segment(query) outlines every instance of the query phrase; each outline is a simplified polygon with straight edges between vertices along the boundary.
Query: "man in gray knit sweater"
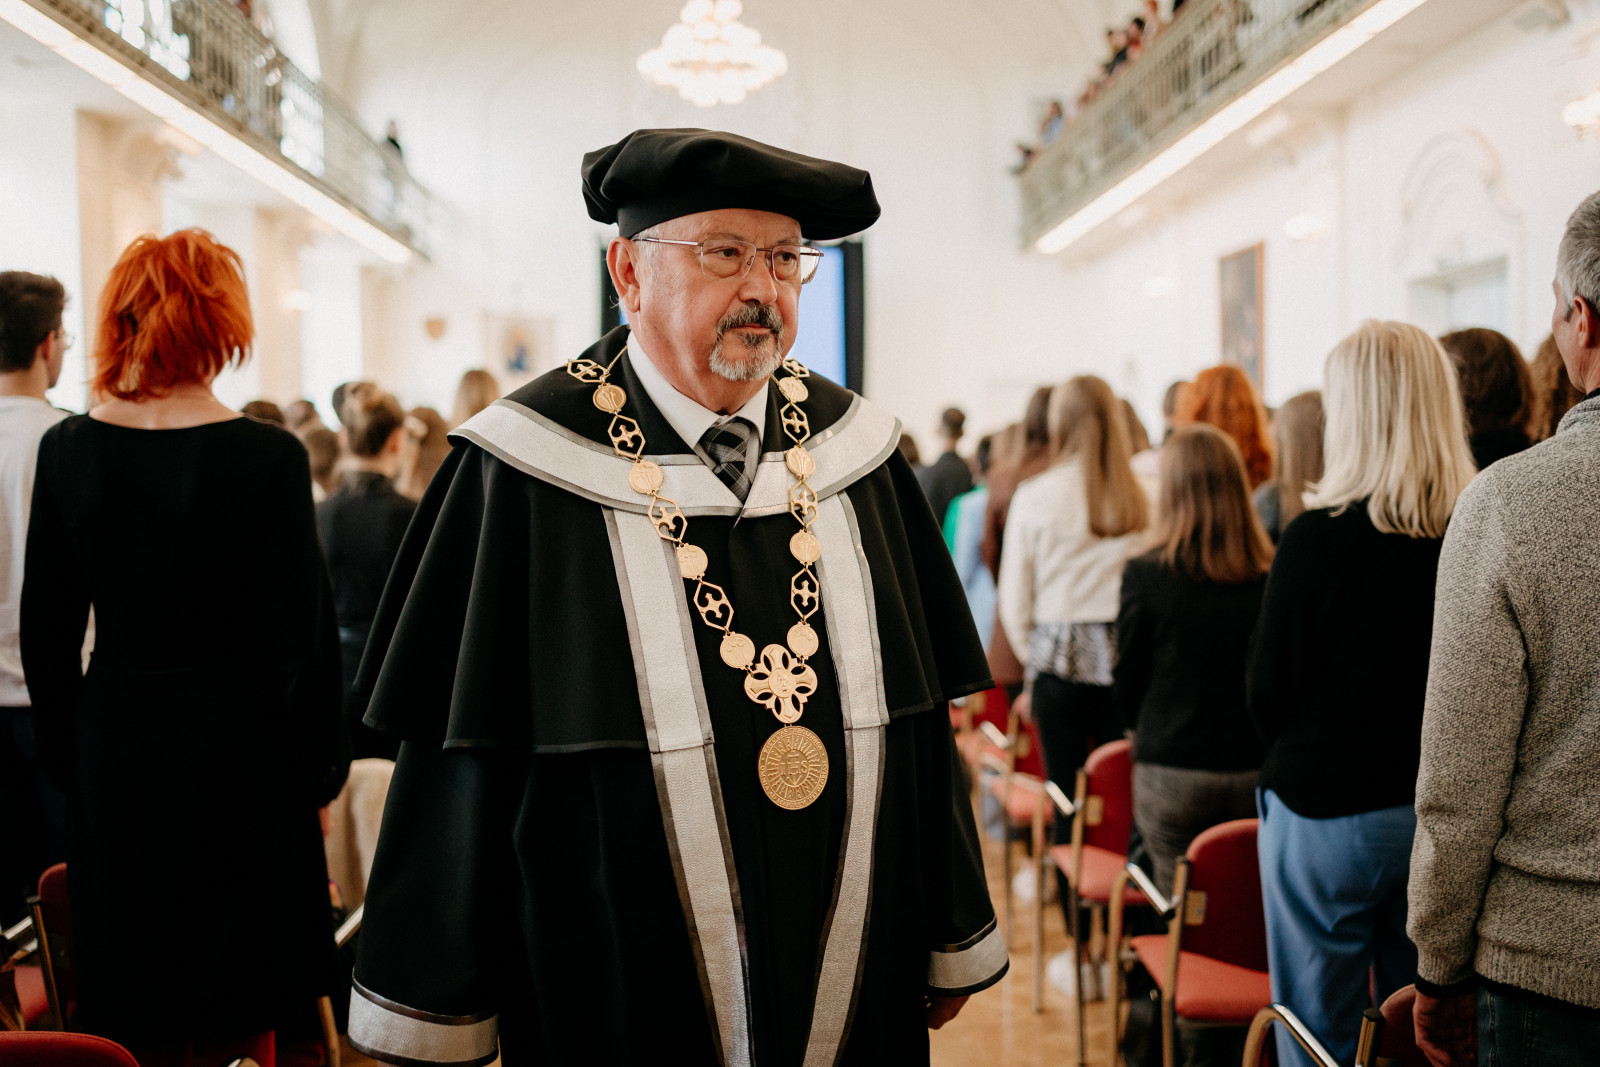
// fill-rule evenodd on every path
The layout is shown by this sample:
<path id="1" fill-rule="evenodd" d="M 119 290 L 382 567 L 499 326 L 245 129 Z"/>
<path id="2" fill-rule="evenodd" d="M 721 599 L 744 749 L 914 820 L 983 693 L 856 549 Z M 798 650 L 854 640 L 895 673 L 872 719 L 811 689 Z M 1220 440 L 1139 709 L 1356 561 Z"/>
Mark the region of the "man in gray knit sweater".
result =
<path id="1" fill-rule="evenodd" d="M 1586 199 L 1569 220 L 1558 254 L 1553 331 L 1572 382 L 1589 395 L 1566 415 L 1554 438 L 1485 470 L 1460 497 L 1441 554 L 1416 806 L 1418 822 L 1410 874 L 1408 931 L 1419 949 L 1416 1026 L 1419 1042 L 1435 1067 L 1476 1063 L 1512 1065 L 1600 1063 L 1600 633 L 1600 308 L 1600 193 Z"/>

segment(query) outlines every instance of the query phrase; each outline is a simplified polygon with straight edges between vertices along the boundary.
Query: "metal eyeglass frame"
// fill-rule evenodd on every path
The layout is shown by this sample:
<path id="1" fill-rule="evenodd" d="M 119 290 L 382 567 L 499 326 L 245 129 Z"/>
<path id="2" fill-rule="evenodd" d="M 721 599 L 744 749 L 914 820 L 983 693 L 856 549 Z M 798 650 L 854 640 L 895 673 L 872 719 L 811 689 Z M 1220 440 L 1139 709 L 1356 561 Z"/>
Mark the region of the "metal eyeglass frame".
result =
<path id="1" fill-rule="evenodd" d="M 637 237 L 631 239 L 637 242 L 684 246 L 696 249 L 696 256 L 705 275 L 718 280 L 727 280 L 737 277 L 742 281 L 747 276 L 755 261 L 757 254 L 765 252 L 769 272 L 776 284 L 792 284 L 794 280 L 785 280 L 777 277 L 773 254 L 779 248 L 792 248 L 805 259 L 811 261 L 809 272 L 802 261 L 799 284 L 803 285 L 813 280 L 824 254 L 821 249 L 795 245 L 786 245 L 764 248 L 745 241 L 732 238 L 717 238 L 708 240 L 712 244 L 742 245 L 751 249 L 752 253 L 745 261 L 742 271 L 726 276 L 719 276 L 710 272 L 705 263 L 704 254 L 708 241 L 693 241 L 666 239 L 651 237 Z"/>

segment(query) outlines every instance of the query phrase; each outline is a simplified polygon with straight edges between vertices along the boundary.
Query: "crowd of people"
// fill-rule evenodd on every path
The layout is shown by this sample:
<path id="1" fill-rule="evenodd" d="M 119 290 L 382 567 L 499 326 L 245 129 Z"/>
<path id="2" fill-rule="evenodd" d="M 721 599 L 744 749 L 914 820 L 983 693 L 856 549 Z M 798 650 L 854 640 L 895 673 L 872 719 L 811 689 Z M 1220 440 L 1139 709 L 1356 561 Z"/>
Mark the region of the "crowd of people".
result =
<path id="1" fill-rule="evenodd" d="M 1019 161 L 1017 170 L 1026 168 L 1035 152 L 1053 142 L 1076 118 L 1084 109 L 1116 83 L 1126 68 L 1137 61 L 1171 19 L 1162 18 L 1160 0 L 1144 0 L 1142 11 L 1120 27 L 1109 27 L 1105 30 L 1106 56 L 1069 107 L 1058 100 L 1050 101 L 1039 123 L 1038 143 L 1018 143 Z M 1185 0 L 1174 0 L 1170 17 L 1176 17 Z"/>
<path id="2" fill-rule="evenodd" d="M 17 921 L 44 868 L 70 859 L 76 1029 L 116 1035 L 149 1066 L 258 1049 L 236 1038 L 277 1030 L 280 1063 L 293 1063 L 296 1037 L 320 1052 L 316 997 L 337 993 L 330 889 L 321 841 L 352 758 L 394 758 L 396 743 L 366 728 L 348 696 L 391 567 L 417 503 L 449 449 L 447 421 L 432 407 L 405 408 L 375 382 L 348 382 L 333 392 L 331 429 L 311 401 L 255 401 L 233 412 L 211 392 L 217 375 L 248 357 L 254 331 L 239 256 L 200 230 L 137 239 L 115 264 L 99 304 L 92 410 L 73 416 L 47 402 L 70 341 L 60 325 L 68 295 L 57 280 L 20 271 L 0 273 L 0 782 L 11 841 L 0 852 L 0 926 Z M 464 421 L 501 394 L 493 375 L 478 369 L 463 376 L 453 414 Z M 149 989 L 190 990 L 189 1023 L 175 1029 L 147 1008 Z M 146 952 L 151 922 L 185 952 Z"/>
<path id="3" fill-rule="evenodd" d="M 1048 775 L 1068 783 L 1093 746 L 1129 735 L 1135 764 L 1133 854 L 1169 889 L 1178 859 L 1202 830 L 1232 819 L 1260 817 L 1259 853 L 1274 1001 L 1289 1005 L 1341 1063 L 1351 1061 L 1362 1008 L 1413 982 L 1419 989 L 1417 1031 L 1437 1063 L 1465 1063 L 1474 1010 L 1539 1021 L 1575 1049 L 1600 1042 L 1593 941 L 1583 934 L 1600 904 L 1600 871 L 1593 862 L 1597 656 L 1590 639 L 1597 565 L 1590 543 L 1600 410 L 1600 335 L 1591 293 L 1600 292 L 1600 194 L 1577 208 L 1560 247 L 1553 331 L 1531 363 L 1498 331 L 1473 327 L 1434 338 L 1409 323 L 1367 321 L 1328 354 L 1321 389 L 1296 395 L 1270 414 L 1238 366 L 1213 366 L 1166 391 L 1164 439 L 1152 448 L 1132 407 L 1097 376 L 1080 376 L 1033 394 L 1022 420 L 980 441 L 971 467 L 978 488 L 951 498 L 945 460 L 922 471 L 986 645 L 993 676 L 1036 727 Z M 1067 989 L 1077 979 L 1065 952 L 1050 966 L 1051 981 Z M 1279 1063 L 1308 1064 L 1290 1038 L 1279 1036 Z M 944 415 L 948 456 L 963 422 L 955 409 Z M 1509 1056 L 1491 1063 L 1577 1062 Z"/>
<path id="4" fill-rule="evenodd" d="M 1506 336 L 1481 327 L 1435 337 L 1405 322 L 1365 322 L 1327 355 L 1321 389 L 1292 397 L 1270 415 L 1242 369 L 1217 365 L 1167 389 L 1159 444 L 1102 378 L 1084 374 L 1034 392 L 1020 420 L 980 442 L 971 467 L 958 455 L 966 417 L 944 412 L 941 456 L 916 472 L 966 588 L 994 679 L 1036 725 L 1049 775 L 1067 781 L 1097 743 L 1133 736 L 1135 853 L 1165 885 L 1194 836 L 1218 822 L 1256 815 L 1272 989 L 1342 1061 L 1350 1061 L 1362 1006 L 1414 981 L 1419 1037 L 1438 1065 L 1474 1063 L 1478 1011 L 1504 1021 L 1500 1063 L 1554 1062 L 1600 1043 L 1600 958 L 1590 933 L 1600 902 L 1593 829 L 1600 805 L 1594 741 L 1600 665 L 1593 641 L 1600 442 L 1600 193 L 1573 213 L 1559 247 L 1552 333 L 1530 365 Z M 316 1032 L 309 1006 L 340 991 L 320 822 L 355 758 L 393 759 L 395 739 L 366 729 L 351 698 L 391 570 L 447 444 L 445 418 L 360 380 L 333 394 L 334 430 L 307 400 L 229 410 L 211 391 L 217 375 L 248 357 L 254 332 L 239 256 L 200 230 L 137 239 L 118 260 L 97 306 L 92 410 L 69 416 L 45 398 L 62 371 L 64 288 L 52 278 L 0 273 L 0 779 L 16 840 L 6 847 L 1 919 L 12 920 L 42 867 L 65 857 L 71 869 L 77 1028 L 114 1035 L 152 1065 L 227 1052 L 244 1035 Z M 473 417 L 501 392 L 491 374 L 474 370 L 462 378 L 452 421 Z M 146 1008 L 150 989 L 184 989 L 183 1024 Z M 143 942 L 156 915 L 167 938 L 194 951 L 150 953 Z M 1511 1043 L 1537 1022 L 1547 1059 L 1526 1058 Z M 583 417 L 622 406 L 603 379 Z M 1297 1046 L 1280 1038 L 1280 1063 L 1302 1063 Z M 429 558 L 430 574 L 473 563 Z M 887 474 L 873 492 L 906 492 Z"/>

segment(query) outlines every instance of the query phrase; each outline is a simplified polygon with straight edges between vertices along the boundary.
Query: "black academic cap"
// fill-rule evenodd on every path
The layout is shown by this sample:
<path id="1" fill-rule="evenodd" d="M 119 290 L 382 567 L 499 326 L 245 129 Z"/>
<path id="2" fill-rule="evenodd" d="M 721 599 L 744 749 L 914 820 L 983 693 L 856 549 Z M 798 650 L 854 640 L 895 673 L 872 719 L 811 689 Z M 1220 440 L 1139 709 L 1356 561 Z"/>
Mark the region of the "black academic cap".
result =
<path id="1" fill-rule="evenodd" d="M 801 155 L 728 133 L 695 129 L 647 129 L 634 131 L 612 146 L 585 154 L 582 171 L 584 194 L 590 216 L 600 222 L 617 224 L 623 236 L 631 236 L 663 221 L 704 211 L 733 208 L 761 210 L 788 216 L 799 222 L 803 237 L 815 240 L 833 240 L 864 230 L 877 220 L 881 212 L 867 172 L 842 164 Z"/>

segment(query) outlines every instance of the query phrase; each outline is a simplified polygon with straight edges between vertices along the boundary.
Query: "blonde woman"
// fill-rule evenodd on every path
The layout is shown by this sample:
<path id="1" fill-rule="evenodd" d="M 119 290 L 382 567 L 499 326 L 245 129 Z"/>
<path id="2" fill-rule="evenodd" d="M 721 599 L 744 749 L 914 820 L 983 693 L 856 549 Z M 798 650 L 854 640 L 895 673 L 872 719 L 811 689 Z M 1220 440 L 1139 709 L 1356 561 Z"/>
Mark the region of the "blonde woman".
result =
<path id="1" fill-rule="evenodd" d="M 1416 950 L 1405 934 L 1407 877 L 1416 822 L 1413 809 L 1440 547 L 1457 497 L 1475 475 L 1455 370 L 1439 344 L 1416 326 L 1370 320 L 1332 350 L 1325 366 L 1326 470 L 1301 515 L 1285 528 L 1270 572 L 1247 675 L 1249 711 L 1268 746 L 1260 778 L 1260 860 L 1274 1001 L 1290 1005 L 1338 1060 L 1354 1058 L 1355 1030 L 1351 1023 L 1369 1003 L 1368 968 L 1374 970 L 1378 1001 L 1415 978 Z M 1292 1041 L 1279 1041 L 1281 1065 L 1310 1064 Z"/>
<path id="2" fill-rule="evenodd" d="M 1304 495 L 1323 475 L 1324 461 L 1323 451 L 1324 415 L 1320 391 L 1314 390 L 1294 395 L 1278 409 L 1273 420 L 1274 451 L 1272 479 L 1258 489 L 1253 497 L 1254 505 L 1269 538 L 1276 543 L 1285 527 L 1305 510 Z"/>
<path id="3" fill-rule="evenodd" d="M 489 370 L 478 368 L 464 372 L 459 382 L 452 409 L 453 426 L 458 426 L 490 405 L 502 396 L 501 384 Z"/>
<path id="4" fill-rule="evenodd" d="M 1148 525 L 1147 497 L 1131 469 L 1128 430 L 1119 401 L 1100 377 L 1084 376 L 1071 379 L 1051 394 L 1048 421 L 1052 465 L 1018 486 L 1009 508 L 998 586 L 998 613 L 1010 646 L 1025 654 L 1031 712 L 1038 726 L 1047 771 L 1054 780 L 1069 782 L 1093 745 L 1121 738 L 1123 731 L 1111 690 L 1120 581 L 1125 561 L 1144 545 L 1139 535 Z M 1052 981 L 1060 987 L 1068 981 L 1053 961 Z"/>

